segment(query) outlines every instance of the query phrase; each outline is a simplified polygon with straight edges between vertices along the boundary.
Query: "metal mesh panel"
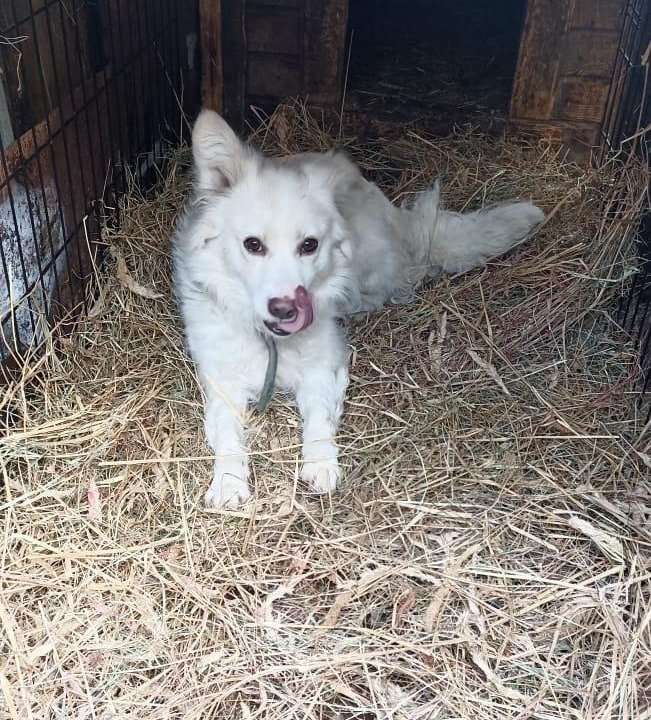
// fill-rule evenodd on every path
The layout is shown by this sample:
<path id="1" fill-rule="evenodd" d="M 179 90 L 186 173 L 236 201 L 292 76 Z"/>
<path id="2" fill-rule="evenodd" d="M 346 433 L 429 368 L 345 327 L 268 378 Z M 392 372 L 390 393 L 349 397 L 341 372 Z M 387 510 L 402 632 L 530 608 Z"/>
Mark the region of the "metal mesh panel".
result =
<path id="1" fill-rule="evenodd" d="M 648 164 L 651 148 L 651 138 L 649 134 L 651 123 L 651 99 L 649 69 L 651 49 L 651 11 L 648 0 L 629 0 L 627 7 L 611 89 L 602 129 L 604 154 L 620 153 L 624 158 L 631 153 L 638 153 Z M 642 260 L 640 267 L 619 307 L 620 322 L 631 335 L 639 350 L 643 377 L 642 396 L 651 391 L 651 204 L 647 192 L 647 210 L 640 224 L 639 233 L 639 253 Z M 647 411 L 647 420 L 651 415 L 651 406 Z"/>
<path id="2" fill-rule="evenodd" d="M 648 67 L 644 61 L 644 56 L 651 38 L 651 17 L 648 0 L 629 0 L 626 8 L 622 32 L 614 70 L 612 82 L 602 128 L 602 138 L 605 152 L 619 151 L 623 143 L 633 148 L 640 144 L 630 139 L 649 122 L 650 96 L 646 91 Z"/>
<path id="3" fill-rule="evenodd" d="M 169 143 L 178 143 L 185 131 L 183 110 L 196 107 L 199 84 L 198 11 L 194 0 L 85 0 L 69 4 L 58 0 L 4 0 L 0 6 L 0 240 L 0 359 L 4 360 L 41 340 L 43 318 L 52 323 L 85 306 L 100 245 L 101 229 L 107 219 L 118 218 L 118 197 L 125 189 L 128 176 L 144 180 Z"/>

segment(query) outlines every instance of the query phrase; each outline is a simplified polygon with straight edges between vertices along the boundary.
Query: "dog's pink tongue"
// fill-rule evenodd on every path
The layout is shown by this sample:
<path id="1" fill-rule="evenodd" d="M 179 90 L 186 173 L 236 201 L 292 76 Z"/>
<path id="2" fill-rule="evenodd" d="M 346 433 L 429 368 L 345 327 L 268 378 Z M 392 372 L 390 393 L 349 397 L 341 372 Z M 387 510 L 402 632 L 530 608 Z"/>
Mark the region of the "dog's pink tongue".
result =
<path id="1" fill-rule="evenodd" d="M 302 286 L 298 286 L 295 291 L 295 300 L 297 311 L 296 317 L 290 321 L 282 321 L 277 324 L 282 330 L 288 333 L 294 333 L 302 330 L 308 327 L 313 321 L 313 310 L 312 301 L 309 292 Z"/>

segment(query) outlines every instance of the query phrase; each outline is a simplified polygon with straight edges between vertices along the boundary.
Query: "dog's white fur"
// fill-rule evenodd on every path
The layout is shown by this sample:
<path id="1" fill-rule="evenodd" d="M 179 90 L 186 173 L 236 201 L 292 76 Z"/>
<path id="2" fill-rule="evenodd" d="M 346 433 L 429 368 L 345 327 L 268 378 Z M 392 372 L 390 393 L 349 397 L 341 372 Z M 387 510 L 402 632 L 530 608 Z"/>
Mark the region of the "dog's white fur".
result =
<path id="1" fill-rule="evenodd" d="M 340 477 L 336 439 L 348 378 L 348 354 L 344 333 L 337 320 L 344 315 L 381 308 L 386 302 L 408 302 L 424 278 L 446 272 L 464 272 L 511 248 L 544 218 L 542 211 L 530 203 L 511 203 L 460 215 L 440 208 L 438 187 L 421 195 L 410 208 L 395 207 L 342 153 L 306 154 L 271 160 L 240 141 L 224 120 L 214 112 L 203 110 L 193 129 L 193 147 L 196 177 L 195 190 L 173 239 L 174 280 L 190 349 L 206 396 L 205 432 L 216 457 L 213 478 L 204 500 L 210 506 L 234 506 L 250 498 L 244 417 L 248 403 L 260 396 L 269 357 L 264 335 L 271 335 L 264 321 L 273 320 L 268 309 L 269 298 L 292 298 L 300 285 L 311 294 L 315 320 L 306 328 L 277 340 L 278 362 L 276 388 L 294 393 L 303 422 L 302 478 L 313 492 L 324 493 L 334 490 Z M 242 242 L 248 237 L 260 238 L 267 250 L 265 255 L 248 253 Z M 308 236 L 319 240 L 315 254 L 299 254 L 299 245 Z"/>

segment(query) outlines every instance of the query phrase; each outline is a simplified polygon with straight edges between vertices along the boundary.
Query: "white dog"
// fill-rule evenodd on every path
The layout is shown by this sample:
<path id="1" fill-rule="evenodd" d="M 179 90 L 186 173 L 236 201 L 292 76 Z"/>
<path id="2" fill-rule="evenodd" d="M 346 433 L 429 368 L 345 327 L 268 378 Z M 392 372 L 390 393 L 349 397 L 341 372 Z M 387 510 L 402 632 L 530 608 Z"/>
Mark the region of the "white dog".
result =
<path id="1" fill-rule="evenodd" d="M 348 381 L 347 341 L 337 319 L 348 314 L 379 309 L 387 302 L 408 302 L 424 278 L 444 272 L 466 271 L 511 248 L 544 218 L 542 211 L 530 203 L 511 203 L 461 215 L 440 209 L 438 187 L 420 196 L 410 209 L 395 207 L 375 185 L 365 180 L 355 165 L 343 153 L 307 154 L 271 160 L 240 141 L 224 120 L 214 112 L 202 111 L 193 130 L 193 147 L 196 177 L 195 190 L 173 239 L 175 285 L 188 341 L 206 397 L 205 432 L 216 457 L 213 478 L 204 500 L 210 506 L 235 506 L 250 498 L 244 418 L 248 403 L 275 388 L 294 393 L 303 422 L 301 477 L 314 493 L 334 491 L 340 475 L 336 437 Z"/>

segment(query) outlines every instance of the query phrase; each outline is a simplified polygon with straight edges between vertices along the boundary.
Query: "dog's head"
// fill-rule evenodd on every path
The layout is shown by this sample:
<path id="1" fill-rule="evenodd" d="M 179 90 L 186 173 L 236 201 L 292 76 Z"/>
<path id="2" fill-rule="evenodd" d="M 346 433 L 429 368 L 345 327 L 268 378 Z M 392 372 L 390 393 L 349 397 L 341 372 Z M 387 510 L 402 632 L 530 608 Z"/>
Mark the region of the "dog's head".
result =
<path id="1" fill-rule="evenodd" d="M 213 111 L 202 111 L 193 129 L 193 149 L 196 177 L 196 192 L 199 202 L 206 207 L 204 222 L 208 230 L 204 243 L 207 265 L 203 273 L 217 267 L 220 275 L 235 276 L 245 290 L 255 324 L 280 337 L 294 334 L 307 328 L 336 295 L 345 293 L 344 260 L 349 251 L 343 220 L 336 206 L 334 190 L 327 174 L 310 171 L 310 163 L 273 161 L 241 142 L 225 121 Z"/>

